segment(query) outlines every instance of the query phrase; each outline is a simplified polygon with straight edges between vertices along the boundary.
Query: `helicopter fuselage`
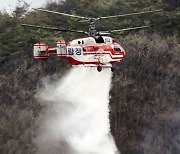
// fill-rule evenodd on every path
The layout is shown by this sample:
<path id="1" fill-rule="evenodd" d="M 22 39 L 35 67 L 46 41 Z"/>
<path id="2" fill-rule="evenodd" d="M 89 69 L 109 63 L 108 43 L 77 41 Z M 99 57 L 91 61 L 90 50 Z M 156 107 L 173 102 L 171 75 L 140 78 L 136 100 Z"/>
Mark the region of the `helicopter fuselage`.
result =
<path id="1" fill-rule="evenodd" d="M 81 65 L 94 67 L 102 67 L 98 69 L 100 69 L 103 67 L 112 67 L 113 64 L 117 62 L 121 62 L 121 61 L 125 56 L 125 52 L 123 48 L 112 38 L 107 36 L 100 36 L 96 38 L 94 37 L 89 37 L 78 39 L 76 39 L 71 41 L 66 45 L 65 41 L 61 40 L 57 42 L 57 47 L 53 48 L 49 47 L 43 42 L 41 42 L 34 44 L 34 57 L 39 60 L 47 60 L 50 54 L 52 54 L 58 57 L 63 58 L 68 60 L 70 64 L 75 65 Z"/>

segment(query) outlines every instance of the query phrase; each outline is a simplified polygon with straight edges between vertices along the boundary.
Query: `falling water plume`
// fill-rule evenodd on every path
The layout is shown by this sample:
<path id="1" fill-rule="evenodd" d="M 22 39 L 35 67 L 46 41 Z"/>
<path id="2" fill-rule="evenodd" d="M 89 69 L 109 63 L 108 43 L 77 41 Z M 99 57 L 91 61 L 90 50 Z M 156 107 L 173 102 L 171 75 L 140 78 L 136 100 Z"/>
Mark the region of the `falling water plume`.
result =
<path id="1" fill-rule="evenodd" d="M 35 143 L 37 146 L 37 153 L 40 154 L 108 154 L 113 154 L 118 153 L 113 138 L 110 133 L 109 110 L 109 92 L 111 85 L 111 80 L 112 74 L 110 68 L 105 68 L 102 72 L 98 72 L 95 68 L 79 67 L 73 67 L 68 74 L 64 76 L 64 78 L 54 83 L 48 84 L 46 82 L 45 88 L 39 91 L 36 95 L 41 102 L 48 102 L 45 111 L 40 119 L 38 123 L 39 129 L 37 135 L 35 139 Z"/>

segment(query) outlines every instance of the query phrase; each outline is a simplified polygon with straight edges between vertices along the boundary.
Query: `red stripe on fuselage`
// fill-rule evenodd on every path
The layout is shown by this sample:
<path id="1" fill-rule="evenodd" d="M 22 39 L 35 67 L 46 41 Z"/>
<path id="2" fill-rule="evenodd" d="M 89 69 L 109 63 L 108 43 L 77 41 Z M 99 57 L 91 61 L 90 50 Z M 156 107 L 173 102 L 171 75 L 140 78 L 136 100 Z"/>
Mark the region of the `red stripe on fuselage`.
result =
<path id="1" fill-rule="evenodd" d="M 100 55 L 109 54 L 112 59 L 115 59 L 124 58 L 124 55 L 123 53 L 121 54 L 116 54 L 116 56 L 119 56 L 117 55 L 121 56 L 120 55 L 123 56 L 123 57 L 112 57 L 112 54 L 110 53 L 102 53 L 92 52 L 94 53 L 90 52 L 92 53 L 86 52 L 84 52 L 83 55 L 92 55 L 90 54 L 95 55 Z"/>

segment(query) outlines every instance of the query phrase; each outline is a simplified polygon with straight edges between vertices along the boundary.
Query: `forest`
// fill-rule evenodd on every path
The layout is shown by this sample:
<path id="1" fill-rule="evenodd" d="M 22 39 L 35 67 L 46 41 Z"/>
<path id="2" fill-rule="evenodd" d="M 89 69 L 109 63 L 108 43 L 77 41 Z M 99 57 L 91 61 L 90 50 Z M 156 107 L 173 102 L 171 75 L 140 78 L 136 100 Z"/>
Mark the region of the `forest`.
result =
<path id="1" fill-rule="evenodd" d="M 109 115 L 110 119 L 111 129 L 116 144 L 121 154 L 180 154 L 180 1 L 176 0 L 76 0 L 60 0 L 57 2 L 49 1 L 42 7 L 49 10 L 90 17 L 98 17 L 161 9 L 161 12 L 140 15 L 114 19 L 103 20 L 97 23 L 97 30 L 105 30 L 127 28 L 147 25 L 149 28 L 139 30 L 124 32 L 117 32 L 113 36 L 122 46 L 126 52 L 126 57 L 121 63 L 116 66 L 116 71 L 113 73 L 112 86 L 110 93 L 110 111 Z M 44 41 L 53 46 L 60 39 L 64 38 L 67 42 L 73 39 L 84 37 L 84 35 L 71 33 L 49 31 L 40 29 L 25 28 L 20 25 L 24 23 L 37 25 L 80 30 L 88 30 L 88 24 L 77 20 L 58 15 L 52 15 L 47 13 L 30 10 L 30 4 L 23 0 L 18 0 L 13 12 L 9 13 L 4 10 L 0 12 L 0 106 L 0 153 L 17 154 L 32 153 L 36 153 L 36 147 L 33 142 L 33 138 L 37 128 L 36 121 L 44 107 L 36 100 L 34 96 L 38 87 L 42 86 L 41 80 L 45 78 L 51 81 L 63 76 L 71 66 L 66 61 L 52 57 L 45 63 L 39 62 L 33 58 L 33 44 L 39 41 Z"/>

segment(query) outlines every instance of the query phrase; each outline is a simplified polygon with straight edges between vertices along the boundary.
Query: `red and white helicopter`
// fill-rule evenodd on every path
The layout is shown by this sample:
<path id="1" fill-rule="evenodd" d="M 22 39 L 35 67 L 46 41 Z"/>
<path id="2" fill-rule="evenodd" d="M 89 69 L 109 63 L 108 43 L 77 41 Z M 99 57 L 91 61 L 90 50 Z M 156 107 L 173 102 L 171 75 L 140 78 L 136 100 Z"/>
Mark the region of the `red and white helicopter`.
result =
<path id="1" fill-rule="evenodd" d="M 89 32 L 76 30 L 66 29 L 62 29 L 50 27 L 37 26 L 37 25 L 22 24 L 22 26 L 24 26 L 49 30 L 61 31 L 66 32 L 71 31 L 69 32 L 83 33 L 89 36 L 87 37 L 73 40 L 66 44 L 65 40 L 60 40 L 57 42 L 57 46 L 53 48 L 49 47 L 45 42 L 39 42 L 35 44 L 34 45 L 34 57 L 39 60 L 47 60 L 50 54 L 52 54 L 58 57 L 63 58 L 68 60 L 70 64 L 75 65 L 83 65 L 89 67 L 96 67 L 99 72 L 105 67 L 110 67 L 113 72 L 113 66 L 115 63 L 119 63 L 125 56 L 125 52 L 121 45 L 116 42 L 114 38 L 107 36 L 111 33 L 115 32 L 132 30 L 145 28 L 149 26 L 146 26 L 138 27 L 115 30 L 101 31 L 96 31 L 95 27 L 95 23 L 100 20 L 103 19 L 115 18 L 128 16 L 149 13 L 162 11 L 160 10 L 150 11 L 134 13 L 119 15 L 102 17 L 96 18 L 92 18 L 74 15 L 57 12 L 43 9 L 38 8 L 40 9 L 35 9 L 33 10 L 40 11 L 61 15 L 67 16 L 84 20 L 80 22 L 83 22 L 85 21 L 90 22 Z"/>

